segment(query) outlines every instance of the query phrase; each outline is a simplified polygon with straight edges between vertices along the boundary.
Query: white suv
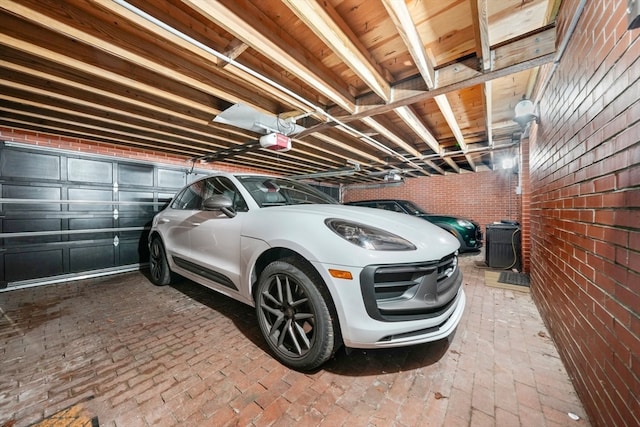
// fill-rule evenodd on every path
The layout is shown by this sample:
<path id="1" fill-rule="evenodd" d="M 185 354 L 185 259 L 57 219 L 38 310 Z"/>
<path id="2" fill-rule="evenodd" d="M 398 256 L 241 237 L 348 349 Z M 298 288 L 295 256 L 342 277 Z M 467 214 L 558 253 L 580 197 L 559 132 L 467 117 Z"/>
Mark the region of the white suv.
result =
<path id="1" fill-rule="evenodd" d="M 444 339 L 454 331 L 461 318 L 465 303 L 465 295 L 461 286 L 462 276 L 457 264 L 458 241 L 444 230 L 421 219 L 398 213 L 369 208 L 344 206 L 304 183 L 287 179 L 260 175 L 217 173 L 194 182 L 179 191 L 166 209 L 155 216 L 149 236 L 151 281 L 158 286 L 168 284 L 174 272 L 256 308 L 257 320 L 263 335 L 276 358 L 289 367 L 301 370 L 313 370 L 330 358 L 341 345 L 352 348 L 377 348 L 403 346 Z"/>

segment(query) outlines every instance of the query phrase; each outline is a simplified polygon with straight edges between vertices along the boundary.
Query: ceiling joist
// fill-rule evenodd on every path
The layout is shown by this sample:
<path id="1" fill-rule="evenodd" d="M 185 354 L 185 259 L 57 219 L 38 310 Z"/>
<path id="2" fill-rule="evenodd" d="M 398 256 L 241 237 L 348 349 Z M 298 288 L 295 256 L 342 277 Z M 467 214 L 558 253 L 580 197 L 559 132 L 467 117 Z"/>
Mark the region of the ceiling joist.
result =
<path id="1" fill-rule="evenodd" d="M 492 152 L 508 146 L 521 129 L 512 119 L 514 103 L 531 92 L 539 66 L 555 60 L 556 31 L 554 23 L 560 0 L 504 0 L 498 3 L 487 0 L 382 0 L 378 2 L 318 0 L 167 0 L 159 3 L 142 0 L 7 0 L 0 3 L 0 124 L 6 127 L 106 143 L 192 159 L 216 151 L 228 151 L 261 137 L 261 133 L 211 121 L 234 104 L 242 104 L 267 116 L 295 122 L 302 131 L 291 136 L 294 145 L 289 152 L 248 151 L 226 158 L 225 162 L 289 175 L 312 174 L 343 167 L 350 162 L 363 168 L 352 176 L 324 178 L 331 183 L 380 182 L 384 171 L 401 170 L 407 177 L 480 171 L 493 168 Z"/>

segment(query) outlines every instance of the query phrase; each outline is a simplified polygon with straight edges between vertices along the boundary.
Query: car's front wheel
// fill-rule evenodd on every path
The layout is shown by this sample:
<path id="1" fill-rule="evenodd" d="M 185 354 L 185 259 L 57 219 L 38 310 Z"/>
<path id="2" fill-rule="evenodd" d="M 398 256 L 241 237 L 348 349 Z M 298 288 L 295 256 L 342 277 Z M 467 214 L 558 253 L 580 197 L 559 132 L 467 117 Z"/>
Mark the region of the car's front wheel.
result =
<path id="1" fill-rule="evenodd" d="M 292 260 L 281 260 L 270 263 L 261 274 L 256 293 L 256 311 L 261 331 L 274 355 L 284 364 L 297 370 L 311 370 L 317 368 L 331 357 L 336 347 L 335 324 L 327 301 L 329 297 L 326 288 L 312 279 L 315 275 L 308 269 Z"/>
<path id="2" fill-rule="evenodd" d="M 154 237 L 151 242 L 150 247 L 150 281 L 156 285 L 161 286 L 169 284 L 171 280 L 171 274 L 163 244 L 160 238 Z"/>

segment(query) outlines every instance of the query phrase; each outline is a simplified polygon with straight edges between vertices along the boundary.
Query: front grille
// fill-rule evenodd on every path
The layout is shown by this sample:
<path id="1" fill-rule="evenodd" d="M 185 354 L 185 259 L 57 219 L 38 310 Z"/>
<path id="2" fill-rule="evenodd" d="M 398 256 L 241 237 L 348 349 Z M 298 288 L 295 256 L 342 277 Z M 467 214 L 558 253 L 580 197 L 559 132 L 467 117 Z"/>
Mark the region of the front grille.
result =
<path id="1" fill-rule="evenodd" d="M 458 268 L 457 254 L 453 253 L 437 261 L 395 265 L 373 265 L 365 267 L 361 275 L 361 289 L 368 314 L 374 319 L 388 321 L 395 321 L 421 319 L 436 316 L 446 310 L 455 297 L 461 284 L 461 275 Z"/>

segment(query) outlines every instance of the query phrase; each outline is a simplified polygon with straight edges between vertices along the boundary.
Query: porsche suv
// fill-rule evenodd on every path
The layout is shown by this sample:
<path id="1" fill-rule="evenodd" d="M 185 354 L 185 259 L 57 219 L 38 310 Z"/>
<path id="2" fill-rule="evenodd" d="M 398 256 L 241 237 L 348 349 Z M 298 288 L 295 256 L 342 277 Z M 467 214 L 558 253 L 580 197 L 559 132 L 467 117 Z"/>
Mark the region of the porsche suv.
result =
<path id="1" fill-rule="evenodd" d="M 166 208 L 154 217 L 149 236 L 151 282 L 157 285 L 170 284 L 173 272 L 256 308 L 257 322 L 271 352 L 282 363 L 297 370 L 312 370 L 323 364 L 342 346 L 353 348 L 378 348 L 404 346 L 440 340 L 452 334 L 461 319 L 465 304 L 465 294 L 461 286 L 462 276 L 457 263 L 458 241 L 448 233 L 426 221 L 393 212 L 375 212 L 371 209 L 342 205 L 302 182 L 260 175 L 217 173 L 193 182 L 178 192 Z"/>
<path id="2" fill-rule="evenodd" d="M 468 219 L 449 216 L 432 214 L 428 213 L 413 203 L 407 200 L 386 199 L 366 200 L 345 203 L 348 205 L 368 207 L 381 209 L 408 214 L 421 218 L 433 223 L 447 231 L 457 238 L 460 243 L 460 251 L 464 252 L 477 250 L 482 247 L 482 232 L 479 224 Z"/>

